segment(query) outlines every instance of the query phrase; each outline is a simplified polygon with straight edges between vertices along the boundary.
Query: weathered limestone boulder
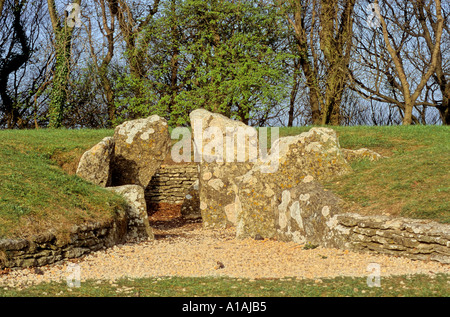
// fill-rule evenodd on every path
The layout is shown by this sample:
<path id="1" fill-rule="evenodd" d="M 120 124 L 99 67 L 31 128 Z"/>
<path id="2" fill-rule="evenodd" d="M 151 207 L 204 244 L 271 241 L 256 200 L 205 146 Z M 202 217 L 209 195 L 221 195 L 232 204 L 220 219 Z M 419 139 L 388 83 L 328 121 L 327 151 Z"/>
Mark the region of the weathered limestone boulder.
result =
<path id="1" fill-rule="evenodd" d="M 113 169 L 112 174 L 112 186 L 117 186 L 129 184 L 135 184 L 146 188 L 154 174 L 164 160 L 168 152 L 171 141 L 166 120 L 157 115 L 153 115 L 145 119 L 139 119 L 126 122 L 116 127 L 114 134 L 115 145 L 114 158 L 112 164 Z"/>
<path id="2" fill-rule="evenodd" d="M 131 241 L 137 239 L 154 239 L 154 235 L 152 229 L 149 224 L 147 210 L 147 205 L 145 199 L 145 195 L 144 188 L 138 185 L 122 185 L 124 186 L 110 187 L 106 188 L 123 196 L 129 203 L 129 207 L 126 212 L 128 226 L 127 231 L 127 241 Z"/>
<path id="3" fill-rule="evenodd" d="M 109 186 L 111 181 L 110 163 L 114 154 L 114 140 L 111 136 L 104 139 L 82 155 L 77 169 L 76 174 L 86 180 L 103 187 Z"/>
<path id="4" fill-rule="evenodd" d="M 349 161 L 365 159 L 367 159 L 371 161 L 376 161 L 382 158 L 382 156 L 378 153 L 369 149 L 365 148 L 360 148 L 362 149 L 355 150 L 345 149 L 341 149 L 341 151 L 346 160 Z"/>
<path id="5" fill-rule="evenodd" d="M 195 155 L 200 155 L 199 151 L 202 151 L 204 161 L 211 162 L 236 162 L 255 161 L 257 157 L 257 130 L 239 121 L 233 120 L 221 114 L 213 113 L 203 109 L 198 109 L 190 112 L 190 120 L 194 135 L 194 146 L 196 150 Z"/>
<path id="6" fill-rule="evenodd" d="M 287 241 L 293 241 L 297 243 L 319 245 L 327 247 L 335 247 L 331 238 L 334 234 L 329 225 L 330 219 L 336 214 L 340 212 L 340 199 L 330 191 L 325 190 L 320 183 L 312 180 L 310 181 L 304 179 L 300 184 L 292 188 L 282 191 L 281 196 L 277 201 L 278 205 L 276 209 L 275 222 L 276 231 L 275 235 L 278 240 Z"/>
<path id="7" fill-rule="evenodd" d="M 278 166 L 260 160 L 253 168 L 237 180 L 238 195 L 235 199 L 235 210 L 237 237 L 242 238 L 260 236 L 266 238 L 273 238 L 277 236 L 277 224 L 280 205 L 285 191 L 295 188 L 303 182 L 319 181 L 329 179 L 337 175 L 342 175 L 351 172 L 351 167 L 341 153 L 339 144 L 336 134 L 332 129 L 324 128 L 313 128 L 309 131 L 296 136 L 281 138 L 272 145 L 270 156 L 276 156 L 278 160 L 272 158 L 269 162 L 278 161 Z"/>
<path id="8" fill-rule="evenodd" d="M 184 219 L 189 220 L 196 220 L 201 219 L 200 205 L 199 188 L 199 182 L 197 179 L 188 190 L 185 196 L 185 198 L 181 207 L 181 214 Z"/>
<path id="9" fill-rule="evenodd" d="M 238 121 L 230 119 L 220 114 L 212 113 L 203 109 L 199 109 L 189 113 L 194 136 L 195 160 L 200 163 L 199 188 L 200 203 L 203 225 L 208 228 L 223 228 L 236 220 L 229 219 L 227 211 L 234 206 L 237 187 L 235 181 L 237 177 L 243 175 L 252 168 L 257 156 L 258 143 L 256 129 Z"/>

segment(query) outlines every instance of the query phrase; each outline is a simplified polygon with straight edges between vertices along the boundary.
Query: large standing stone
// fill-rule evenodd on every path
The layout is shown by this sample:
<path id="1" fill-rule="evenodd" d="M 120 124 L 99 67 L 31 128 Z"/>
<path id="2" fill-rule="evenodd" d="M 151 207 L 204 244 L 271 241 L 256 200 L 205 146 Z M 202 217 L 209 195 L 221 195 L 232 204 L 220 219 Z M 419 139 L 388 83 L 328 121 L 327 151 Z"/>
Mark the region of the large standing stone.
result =
<path id="1" fill-rule="evenodd" d="M 249 171 L 236 181 L 238 192 L 236 199 L 235 212 L 237 223 L 237 238 L 261 236 L 267 238 L 276 237 L 277 233 L 278 210 L 286 191 L 294 188 L 303 182 L 318 181 L 325 180 L 337 175 L 345 174 L 351 172 L 351 168 L 340 152 L 339 142 L 335 133 L 332 129 L 324 128 L 313 128 L 308 132 L 295 136 L 280 138 L 272 147 L 270 155 L 278 158 L 278 166 L 270 165 L 266 162 L 259 162 Z M 275 158 L 271 157 L 274 162 Z"/>
<path id="2" fill-rule="evenodd" d="M 110 187 L 106 188 L 123 196 L 129 202 L 129 207 L 126 213 L 128 226 L 126 239 L 129 241 L 132 240 L 145 238 L 154 239 L 154 235 L 152 229 L 149 224 L 147 210 L 147 205 L 145 199 L 145 195 L 144 188 L 138 185 L 122 185 L 124 186 Z"/>
<path id="3" fill-rule="evenodd" d="M 307 180 L 292 188 L 284 190 L 278 198 L 275 219 L 276 236 L 278 240 L 291 241 L 302 244 L 309 244 L 334 247 L 331 237 L 333 233 L 328 225 L 331 217 L 340 212 L 340 206 L 341 200 L 330 191 L 325 190 L 319 182 Z"/>
<path id="4" fill-rule="evenodd" d="M 235 179 L 250 170 L 257 156 L 257 132 L 255 128 L 248 126 L 241 122 L 230 119 L 220 114 L 212 113 L 203 109 L 199 109 L 190 113 L 191 126 L 194 134 L 195 160 L 200 163 L 199 187 L 200 207 L 203 225 L 208 228 L 222 228 L 235 223 L 235 219 L 229 210 L 234 208 L 236 189 Z"/>
<path id="5" fill-rule="evenodd" d="M 181 215 L 184 219 L 191 220 L 196 220 L 201 219 L 200 205 L 199 190 L 199 182 L 200 181 L 196 180 L 189 189 L 186 194 L 183 203 L 181 207 Z"/>
<path id="6" fill-rule="evenodd" d="M 145 119 L 139 119 L 126 122 L 116 127 L 114 134 L 115 146 L 115 152 L 113 161 L 112 182 L 112 186 L 117 186 L 129 184 L 135 184 L 146 188 L 154 174 L 165 158 L 168 152 L 171 141 L 166 120 L 157 115 L 153 115 Z"/>
<path id="7" fill-rule="evenodd" d="M 104 187 L 109 186 L 111 181 L 110 163 L 114 154 L 114 141 L 112 137 L 106 137 L 104 139 L 82 155 L 76 173 L 79 176 L 97 185 Z"/>

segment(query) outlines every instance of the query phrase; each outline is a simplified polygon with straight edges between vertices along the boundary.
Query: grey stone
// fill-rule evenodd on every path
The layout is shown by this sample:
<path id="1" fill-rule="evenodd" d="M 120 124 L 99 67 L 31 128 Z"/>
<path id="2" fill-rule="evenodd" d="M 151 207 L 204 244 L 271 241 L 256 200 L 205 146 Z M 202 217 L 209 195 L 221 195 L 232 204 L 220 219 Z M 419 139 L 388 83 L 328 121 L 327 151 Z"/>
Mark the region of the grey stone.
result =
<path id="1" fill-rule="evenodd" d="M 82 155 L 76 173 L 80 177 L 93 183 L 100 186 L 105 187 L 110 185 L 111 179 L 110 163 L 114 154 L 114 141 L 112 137 L 106 137 L 104 139 Z"/>
<path id="2" fill-rule="evenodd" d="M 113 187 L 106 188 L 123 196 L 129 203 L 129 207 L 127 211 L 128 226 L 127 239 L 131 240 L 133 239 L 140 238 L 153 239 L 154 235 L 152 229 L 149 224 L 147 211 L 147 207 L 145 199 L 145 193 L 144 188 L 138 185 L 125 185 L 121 186 Z"/>
<path id="3" fill-rule="evenodd" d="M 181 210 L 181 214 L 185 219 L 190 220 L 198 220 L 202 217 L 200 209 L 199 186 L 199 180 L 193 183 L 187 192 L 182 203 Z"/>
<path id="4" fill-rule="evenodd" d="M 115 145 L 114 156 L 112 163 L 112 186 L 118 186 L 130 184 L 140 185 L 145 188 L 148 186 L 151 179 L 164 160 L 168 152 L 171 141 L 166 120 L 157 115 L 153 115 L 145 119 L 139 119 L 126 122 L 116 127 L 114 134 Z"/>
<path id="5" fill-rule="evenodd" d="M 29 247 L 29 243 L 30 242 L 24 239 L 17 240 L 11 239 L 3 239 L 1 240 L 0 241 L 0 250 L 21 250 Z"/>
<path id="6" fill-rule="evenodd" d="M 252 166 L 257 157 L 258 142 L 256 129 L 243 123 L 203 109 L 199 109 L 190 113 L 191 126 L 194 134 L 194 141 L 195 157 L 200 169 L 199 183 L 200 207 L 204 227 L 211 228 L 223 228 L 230 224 L 234 226 L 235 217 L 226 212 L 234 206 L 236 191 L 236 178 L 246 173 Z M 222 140 L 213 151 L 210 147 L 216 137 Z M 227 139 L 234 143 L 227 150 Z M 218 135 L 208 135 L 208 131 Z M 242 138 L 238 139 L 239 134 Z"/>
<path id="7" fill-rule="evenodd" d="M 240 211 L 237 215 L 237 230 L 236 234 L 237 238 L 243 238 L 260 236 L 264 238 L 275 238 L 282 241 L 292 241 L 303 244 L 308 243 L 325 246 L 335 246 L 331 236 L 333 234 L 327 223 L 331 218 L 340 211 L 340 206 L 341 200 L 331 192 L 326 190 L 316 181 L 303 182 L 293 187 L 278 191 L 275 187 L 274 194 L 268 199 L 257 200 L 262 196 L 257 191 L 253 192 L 246 197 L 240 192 L 239 199 L 241 204 Z"/>

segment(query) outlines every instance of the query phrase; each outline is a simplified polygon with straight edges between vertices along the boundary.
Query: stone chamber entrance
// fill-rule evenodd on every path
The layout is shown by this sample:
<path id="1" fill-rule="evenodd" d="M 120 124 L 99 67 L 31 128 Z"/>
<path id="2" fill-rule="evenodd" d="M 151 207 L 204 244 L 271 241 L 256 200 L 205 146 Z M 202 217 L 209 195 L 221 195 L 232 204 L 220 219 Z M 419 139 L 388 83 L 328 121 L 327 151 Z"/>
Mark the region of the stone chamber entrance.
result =
<path id="1" fill-rule="evenodd" d="M 152 178 L 148 186 L 145 190 L 145 197 L 147 204 L 147 208 L 149 223 L 153 230 L 156 239 L 160 239 L 172 236 L 171 229 L 183 227 L 190 228 L 202 227 L 202 222 L 199 204 L 198 187 L 199 167 L 197 163 L 175 163 L 169 158 L 163 163 Z"/>

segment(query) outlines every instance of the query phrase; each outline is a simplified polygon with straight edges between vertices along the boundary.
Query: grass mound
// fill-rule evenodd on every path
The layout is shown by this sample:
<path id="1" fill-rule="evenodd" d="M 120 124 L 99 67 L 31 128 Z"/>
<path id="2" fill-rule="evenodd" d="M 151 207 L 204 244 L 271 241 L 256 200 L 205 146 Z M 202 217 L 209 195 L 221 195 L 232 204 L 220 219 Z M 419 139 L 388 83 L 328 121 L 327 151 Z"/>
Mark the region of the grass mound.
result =
<path id="1" fill-rule="evenodd" d="M 111 219 L 119 209 L 123 209 L 125 205 L 123 199 L 110 192 L 89 183 L 74 175 L 74 168 L 83 152 L 91 147 L 104 137 L 112 133 L 107 130 L 92 130 L 88 131 L 66 130 L 36 130 L 20 131 L 0 131 L 0 200 L 0 238 L 26 238 L 51 228 L 55 230 L 57 234 L 67 233 L 71 226 L 93 220 L 102 222 Z M 60 166 L 70 166 L 65 172 Z"/>
<path id="2" fill-rule="evenodd" d="M 332 127 L 338 132 L 341 148 L 357 149 L 363 147 L 371 149 L 387 157 L 377 162 L 372 162 L 365 160 L 351 162 L 354 172 L 348 175 L 338 177 L 324 185 L 349 203 L 349 211 L 365 214 L 383 214 L 433 220 L 444 223 L 450 223 L 450 127 L 442 126 L 400 126 L 378 127 Z M 303 128 L 285 128 L 280 130 L 280 136 L 297 134 L 308 130 Z"/>

